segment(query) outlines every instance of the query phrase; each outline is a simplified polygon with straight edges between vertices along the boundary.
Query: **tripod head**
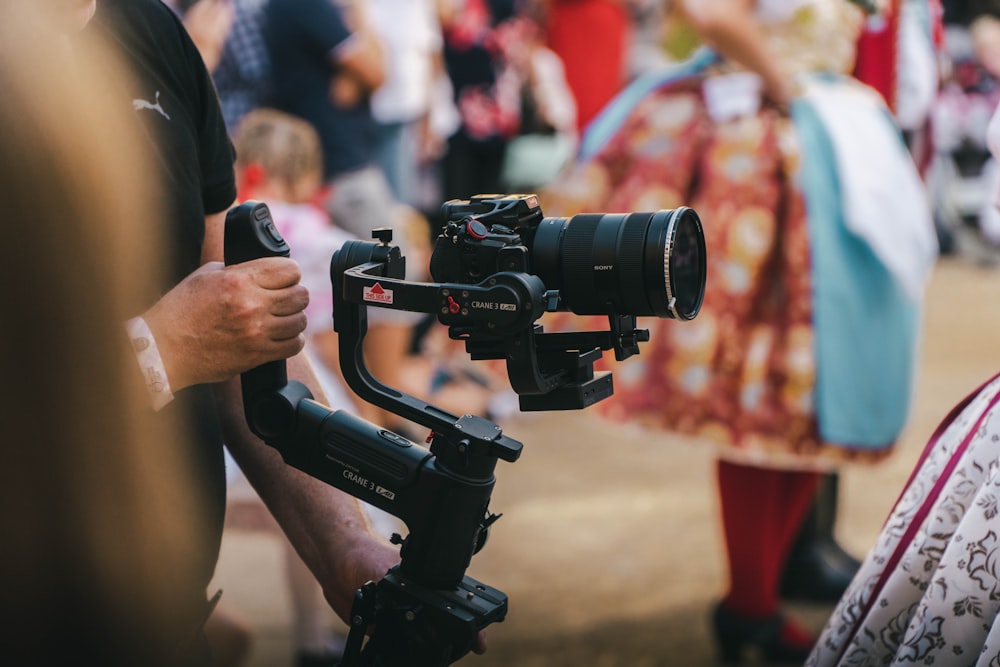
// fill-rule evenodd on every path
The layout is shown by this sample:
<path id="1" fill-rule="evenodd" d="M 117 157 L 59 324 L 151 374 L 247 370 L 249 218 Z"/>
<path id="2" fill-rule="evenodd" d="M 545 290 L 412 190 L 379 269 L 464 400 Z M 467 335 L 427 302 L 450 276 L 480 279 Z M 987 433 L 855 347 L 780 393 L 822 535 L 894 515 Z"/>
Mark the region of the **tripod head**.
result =
<path id="1" fill-rule="evenodd" d="M 331 258 L 330 273 L 334 291 L 334 327 L 339 336 L 341 368 L 345 381 L 360 398 L 430 429 L 427 449 L 395 433 L 316 402 L 307 387 L 288 379 L 284 361 L 270 362 L 241 374 L 244 408 L 251 431 L 280 452 L 285 462 L 403 520 L 410 532 L 405 538 L 394 535 L 402 560 L 380 580 L 358 590 L 344 665 L 431 667 L 449 665 L 471 649 L 480 630 L 506 617 L 507 596 L 465 575 L 473 555 L 484 546 L 490 526 L 500 517 L 489 511 L 497 460 L 515 462 L 523 445 L 505 435 L 497 424 L 473 415 L 457 416 L 377 381 L 365 365 L 363 351 L 368 306 L 435 314 L 454 339 L 464 340 L 472 359 L 506 359 L 509 378 L 524 411 L 579 409 L 612 395 L 611 374 L 594 372 L 594 363 L 609 349 L 621 360 L 638 352 L 638 343 L 648 339 L 648 331 L 635 328 L 637 314 L 690 319 L 699 310 L 704 288 L 704 241 L 697 216 L 689 209 L 623 216 L 543 218 L 534 194 L 447 202 L 445 209 L 452 218 L 435 247 L 430 267 L 443 281 L 423 284 L 404 280 L 405 261 L 387 229 L 375 230 L 372 242 L 348 241 Z M 263 203 L 250 201 L 231 210 L 226 219 L 225 256 L 227 264 L 290 253 Z M 560 309 L 608 315 L 609 331 L 547 334 L 536 322 L 546 312 Z M 563 263 L 574 273 L 596 261 L 589 288 L 579 292 Z M 374 622 L 375 631 L 362 649 L 364 630 Z"/>

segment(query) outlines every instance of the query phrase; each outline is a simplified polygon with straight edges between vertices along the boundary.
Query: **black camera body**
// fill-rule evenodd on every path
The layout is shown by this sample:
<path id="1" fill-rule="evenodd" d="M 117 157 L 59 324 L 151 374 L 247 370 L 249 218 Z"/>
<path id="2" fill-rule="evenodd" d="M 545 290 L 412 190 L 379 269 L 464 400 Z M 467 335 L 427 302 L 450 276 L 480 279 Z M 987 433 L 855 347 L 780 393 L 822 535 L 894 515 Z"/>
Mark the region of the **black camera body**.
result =
<path id="1" fill-rule="evenodd" d="M 529 249 L 537 226 L 544 218 L 536 195 L 510 195 L 496 197 L 481 195 L 470 200 L 452 200 L 443 204 L 442 209 L 447 222 L 442 234 L 437 237 L 430 263 L 430 273 L 435 281 L 477 283 L 491 274 L 504 271 L 531 273 Z"/>

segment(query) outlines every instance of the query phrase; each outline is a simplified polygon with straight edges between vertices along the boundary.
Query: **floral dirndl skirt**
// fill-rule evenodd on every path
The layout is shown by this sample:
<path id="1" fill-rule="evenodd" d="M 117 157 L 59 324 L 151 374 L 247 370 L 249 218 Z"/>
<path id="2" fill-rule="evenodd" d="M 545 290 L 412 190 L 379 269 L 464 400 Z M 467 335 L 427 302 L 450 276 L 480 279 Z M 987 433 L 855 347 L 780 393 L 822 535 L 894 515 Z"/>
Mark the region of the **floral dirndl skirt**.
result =
<path id="1" fill-rule="evenodd" d="M 870 553 L 831 616 L 807 664 L 811 667 L 879 665 L 974 665 L 983 667 L 1000 665 L 1000 541 L 996 524 L 1000 513 L 1000 375 L 959 404 L 941 424 L 930 441 Z"/>
<path id="2" fill-rule="evenodd" d="M 601 361 L 614 374 L 615 394 L 594 408 L 607 418 L 705 439 L 717 445 L 726 458 L 770 466 L 824 468 L 846 461 L 875 461 L 887 456 L 901 425 L 862 446 L 822 436 L 817 415 L 817 356 L 813 237 L 801 166 L 806 155 L 794 120 L 769 108 L 721 122 L 711 119 L 702 92 L 702 72 L 679 72 L 604 110 L 611 131 L 598 119 L 583 139 L 580 157 L 540 196 L 546 215 L 568 216 L 588 212 L 624 213 L 691 206 L 703 221 L 707 251 L 707 284 L 702 310 L 691 322 L 639 318 L 641 327 L 651 329 L 651 341 L 641 346 L 641 353 L 623 362 Z M 542 321 L 548 329 L 580 329 L 601 326 L 595 319 L 582 325 L 563 313 Z"/>

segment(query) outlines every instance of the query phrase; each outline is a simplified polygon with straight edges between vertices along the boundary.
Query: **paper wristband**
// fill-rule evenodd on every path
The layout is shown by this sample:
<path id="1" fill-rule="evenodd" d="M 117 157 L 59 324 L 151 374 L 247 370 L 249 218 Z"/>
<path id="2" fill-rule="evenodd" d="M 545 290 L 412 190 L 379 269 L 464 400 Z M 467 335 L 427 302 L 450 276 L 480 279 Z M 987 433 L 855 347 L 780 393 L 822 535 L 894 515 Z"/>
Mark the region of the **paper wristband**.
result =
<path id="1" fill-rule="evenodd" d="M 126 322 L 126 328 L 134 353 L 142 374 L 144 382 L 149 393 L 154 410 L 158 411 L 171 402 L 173 398 L 165 368 L 154 338 L 148 325 L 142 317 L 136 317 Z"/>

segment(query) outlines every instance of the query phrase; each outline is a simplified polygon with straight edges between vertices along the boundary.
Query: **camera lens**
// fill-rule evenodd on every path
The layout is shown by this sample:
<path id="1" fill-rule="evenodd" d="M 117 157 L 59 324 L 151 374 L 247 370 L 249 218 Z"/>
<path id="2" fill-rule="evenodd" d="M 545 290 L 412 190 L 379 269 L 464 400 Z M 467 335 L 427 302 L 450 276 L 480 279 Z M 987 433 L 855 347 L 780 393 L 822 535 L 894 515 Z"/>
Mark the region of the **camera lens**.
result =
<path id="1" fill-rule="evenodd" d="M 641 316 L 653 316 L 690 320 L 698 314 L 704 294 L 706 271 L 706 254 L 704 237 L 700 220 L 693 209 L 682 207 L 676 209 L 622 214 L 582 214 L 567 218 L 544 218 L 537 228 L 531 248 L 532 272 L 541 277 L 547 288 L 560 290 L 564 309 L 582 315 L 619 314 Z"/>

